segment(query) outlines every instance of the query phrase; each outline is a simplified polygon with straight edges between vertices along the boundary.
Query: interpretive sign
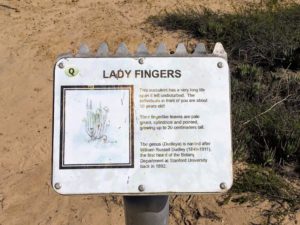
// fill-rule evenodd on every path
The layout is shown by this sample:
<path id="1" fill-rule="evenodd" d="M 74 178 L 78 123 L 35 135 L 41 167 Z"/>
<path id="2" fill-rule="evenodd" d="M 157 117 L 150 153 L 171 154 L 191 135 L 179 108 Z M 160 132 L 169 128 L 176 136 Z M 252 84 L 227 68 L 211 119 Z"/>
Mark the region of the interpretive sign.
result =
<path id="1" fill-rule="evenodd" d="M 92 58 L 62 58 L 56 63 L 54 72 L 53 169 L 53 186 L 61 194 L 107 193 L 112 194 L 148 194 L 221 192 L 229 189 L 232 183 L 232 162 L 230 104 L 230 84 L 228 63 L 222 57 L 114 57 Z"/>

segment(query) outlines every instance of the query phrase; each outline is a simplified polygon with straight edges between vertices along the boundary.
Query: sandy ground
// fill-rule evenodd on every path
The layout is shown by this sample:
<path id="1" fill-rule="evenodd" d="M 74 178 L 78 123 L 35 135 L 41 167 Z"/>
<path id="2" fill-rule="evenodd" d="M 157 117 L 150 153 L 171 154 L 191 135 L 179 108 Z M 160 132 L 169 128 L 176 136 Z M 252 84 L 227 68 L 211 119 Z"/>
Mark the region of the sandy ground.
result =
<path id="1" fill-rule="evenodd" d="M 96 196 L 60 196 L 53 191 L 50 184 L 51 180 L 51 141 L 52 111 L 52 73 L 53 65 L 57 55 L 70 50 L 74 52 L 81 42 L 88 43 L 91 49 L 95 50 L 100 42 L 107 41 L 114 52 L 120 42 L 125 41 L 132 52 L 139 42 L 146 42 L 152 52 L 160 41 L 164 41 L 174 51 L 177 42 L 193 43 L 196 41 L 181 33 L 168 32 L 153 28 L 146 24 L 147 17 L 171 8 L 178 7 L 193 6 L 200 3 L 215 9 L 230 10 L 230 3 L 219 0 L 206 1 L 202 0 L 99 0 L 25 0 L 21 1 L 13 0 L 0 0 L 0 138 L 0 225 L 33 225 L 37 224 L 42 225 L 50 224 L 65 225 L 87 224 L 92 225 L 101 224 L 124 225 L 124 217 L 121 198 Z M 248 204 L 236 205 L 232 203 L 219 207 L 216 201 L 221 197 L 217 195 L 208 195 L 204 196 L 191 196 L 172 197 L 170 224 L 219 224 L 238 225 L 262 222 L 261 211 L 271 205 L 267 202 L 263 202 L 253 206 Z M 285 224 L 296 224 L 295 220 L 288 220 Z"/>

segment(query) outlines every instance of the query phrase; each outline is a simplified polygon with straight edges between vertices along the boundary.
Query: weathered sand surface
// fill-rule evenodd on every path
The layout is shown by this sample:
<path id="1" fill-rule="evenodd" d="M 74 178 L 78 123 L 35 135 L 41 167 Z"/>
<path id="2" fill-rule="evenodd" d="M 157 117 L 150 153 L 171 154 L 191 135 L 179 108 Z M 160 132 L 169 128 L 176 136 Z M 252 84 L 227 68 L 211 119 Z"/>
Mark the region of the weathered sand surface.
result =
<path id="1" fill-rule="evenodd" d="M 22 1 L 12 0 L 1 0 L 0 5 L 0 152 L 0 225 L 46 225 L 106 224 L 119 225 L 124 224 L 124 218 L 121 198 L 94 196 L 60 196 L 53 191 L 50 184 L 51 178 L 51 137 L 52 115 L 52 68 L 57 55 L 70 50 L 74 52 L 81 42 L 87 42 L 94 51 L 100 42 L 107 41 L 114 52 L 119 42 L 125 41 L 132 52 L 139 42 L 146 42 L 152 52 L 160 41 L 164 41 L 173 50 L 178 42 L 194 43 L 195 41 L 180 33 L 162 31 L 144 23 L 147 17 L 158 13 L 164 10 L 176 7 L 193 6 L 200 3 L 204 5 L 215 9 L 230 10 L 230 3 L 219 0 L 110 0 L 27 0 Z M 220 208 L 216 201 L 220 196 L 208 196 L 183 196 L 172 199 L 171 218 L 171 224 L 217 224 L 240 225 L 252 222 L 259 223 L 262 219 L 259 214 L 263 208 L 268 207 L 270 203 L 264 202 L 254 207 L 246 204 L 239 206 L 231 203 Z M 232 2 L 244 3 L 240 0 Z M 290 221 L 286 224 L 295 224 Z"/>

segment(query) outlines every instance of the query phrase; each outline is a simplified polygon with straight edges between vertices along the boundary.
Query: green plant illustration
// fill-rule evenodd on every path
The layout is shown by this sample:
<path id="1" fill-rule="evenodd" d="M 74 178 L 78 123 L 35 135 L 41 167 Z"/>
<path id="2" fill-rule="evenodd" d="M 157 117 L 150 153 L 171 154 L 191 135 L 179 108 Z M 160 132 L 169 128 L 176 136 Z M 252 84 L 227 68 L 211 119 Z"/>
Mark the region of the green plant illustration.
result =
<path id="1" fill-rule="evenodd" d="M 83 121 L 85 124 L 85 130 L 90 139 L 89 141 L 104 140 L 102 141 L 107 142 L 107 137 L 106 132 L 109 125 L 108 115 L 109 111 L 108 107 L 102 107 L 101 102 L 98 107 L 93 107 L 93 103 L 91 100 L 87 99 L 86 106 L 86 110 L 87 112 L 86 117 Z"/>

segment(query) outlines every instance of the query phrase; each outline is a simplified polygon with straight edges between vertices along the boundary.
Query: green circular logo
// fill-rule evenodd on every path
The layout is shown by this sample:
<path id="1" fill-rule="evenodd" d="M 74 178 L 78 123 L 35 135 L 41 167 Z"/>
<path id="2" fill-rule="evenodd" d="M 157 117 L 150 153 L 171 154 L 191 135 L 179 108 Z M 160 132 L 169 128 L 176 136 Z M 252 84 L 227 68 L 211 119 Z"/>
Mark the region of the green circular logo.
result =
<path id="1" fill-rule="evenodd" d="M 73 67 L 69 67 L 65 69 L 65 74 L 70 77 L 76 77 L 74 76 L 78 75 L 79 71 L 77 68 Z"/>

